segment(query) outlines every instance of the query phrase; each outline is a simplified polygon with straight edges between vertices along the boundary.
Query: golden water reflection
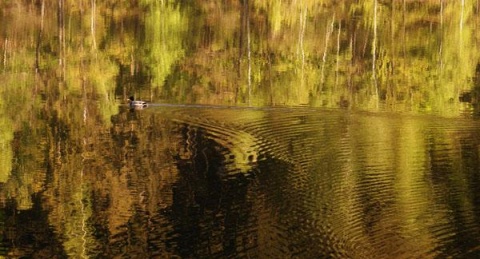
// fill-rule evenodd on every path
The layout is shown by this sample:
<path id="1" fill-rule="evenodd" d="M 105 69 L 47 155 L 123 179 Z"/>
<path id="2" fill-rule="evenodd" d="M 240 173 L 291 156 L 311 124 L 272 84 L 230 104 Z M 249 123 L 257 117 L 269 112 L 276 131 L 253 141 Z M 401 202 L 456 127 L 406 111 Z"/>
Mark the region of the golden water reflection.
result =
<path id="1" fill-rule="evenodd" d="M 479 254 L 477 194 L 480 144 L 478 118 L 479 68 L 478 7 L 476 1 L 279 1 L 271 0 L 219 1 L 98 1 L 0 1 L 0 201 L 1 257 L 130 257 L 272 257 L 472 257 Z M 150 101 L 150 108 L 131 112 L 123 102 L 130 95 Z"/>
<path id="2" fill-rule="evenodd" d="M 111 129 L 95 134 L 85 128 L 85 135 L 77 144 L 62 138 L 64 132 L 59 128 L 57 136 L 47 137 L 48 157 L 44 162 L 50 177 L 34 181 L 41 191 L 33 196 L 30 205 L 22 203 L 22 189 L 9 193 L 14 177 L 3 185 L 4 229 L 9 231 L 3 243 L 5 255 L 32 255 L 39 251 L 54 254 L 60 250 L 73 257 L 119 256 L 133 254 L 150 257 L 155 256 L 205 257 L 218 256 L 280 257 L 287 256 L 312 257 L 332 256 L 363 258 L 382 257 L 427 257 L 456 255 L 463 256 L 475 255 L 478 235 L 476 192 L 480 139 L 478 122 L 465 119 L 450 119 L 437 117 L 354 112 L 303 108 L 234 108 L 214 106 L 159 105 L 140 111 L 131 111 L 122 107 L 121 112 L 113 117 Z M 15 215 L 23 215 L 54 237 L 51 241 L 21 224 Z M 21 183 L 29 182 L 27 173 Z M 236 145 L 240 138 L 249 140 Z"/>

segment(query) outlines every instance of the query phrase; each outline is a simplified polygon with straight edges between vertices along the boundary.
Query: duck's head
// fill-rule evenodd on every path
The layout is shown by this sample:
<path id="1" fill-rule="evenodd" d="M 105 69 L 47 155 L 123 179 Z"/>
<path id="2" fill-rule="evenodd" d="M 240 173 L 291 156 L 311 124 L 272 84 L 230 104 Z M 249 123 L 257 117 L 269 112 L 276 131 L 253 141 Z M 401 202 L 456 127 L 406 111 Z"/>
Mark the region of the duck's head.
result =
<path id="1" fill-rule="evenodd" d="M 128 99 L 129 102 L 133 102 L 134 101 L 134 97 L 132 96 L 131 95 Z"/>

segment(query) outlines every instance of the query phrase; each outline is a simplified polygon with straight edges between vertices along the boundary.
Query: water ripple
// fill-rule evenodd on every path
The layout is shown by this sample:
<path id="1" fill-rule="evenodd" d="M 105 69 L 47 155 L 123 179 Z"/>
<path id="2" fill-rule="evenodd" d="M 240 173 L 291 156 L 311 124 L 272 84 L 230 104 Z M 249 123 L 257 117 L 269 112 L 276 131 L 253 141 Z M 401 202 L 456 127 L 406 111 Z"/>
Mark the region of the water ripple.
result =
<path id="1" fill-rule="evenodd" d="M 165 183 L 166 192 L 157 195 L 171 195 L 157 212 L 137 205 L 136 209 L 153 214 L 144 217 L 143 225 L 149 228 L 149 247 L 160 256 L 200 257 L 319 258 L 403 258 L 478 255 L 478 241 L 478 216 L 480 211 L 475 190 L 480 181 L 476 180 L 479 162 L 480 126 L 474 121 L 434 118 L 423 116 L 392 116 L 388 114 L 352 113 L 347 111 L 298 109 L 239 109 L 195 107 L 153 107 L 145 113 L 159 114 L 171 130 L 172 138 L 180 141 L 186 150 L 175 163 L 176 176 Z M 156 195 L 149 194 L 148 203 Z"/>

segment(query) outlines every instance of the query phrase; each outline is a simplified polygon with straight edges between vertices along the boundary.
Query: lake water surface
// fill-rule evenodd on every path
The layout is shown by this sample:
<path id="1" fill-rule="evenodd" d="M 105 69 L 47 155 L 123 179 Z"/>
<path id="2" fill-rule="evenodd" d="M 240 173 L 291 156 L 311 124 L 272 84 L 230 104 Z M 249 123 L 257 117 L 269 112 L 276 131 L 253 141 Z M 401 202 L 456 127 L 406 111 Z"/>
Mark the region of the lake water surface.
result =
<path id="1" fill-rule="evenodd" d="M 13 258 L 471 258 L 480 257 L 480 65 L 479 6 L 478 1 L 287 1 L 265 0 L 220 1 L 99 1 L 0 1 L 0 205 L 0 257 Z M 125 100 L 130 96 L 150 102 L 146 109 L 131 109 Z"/>

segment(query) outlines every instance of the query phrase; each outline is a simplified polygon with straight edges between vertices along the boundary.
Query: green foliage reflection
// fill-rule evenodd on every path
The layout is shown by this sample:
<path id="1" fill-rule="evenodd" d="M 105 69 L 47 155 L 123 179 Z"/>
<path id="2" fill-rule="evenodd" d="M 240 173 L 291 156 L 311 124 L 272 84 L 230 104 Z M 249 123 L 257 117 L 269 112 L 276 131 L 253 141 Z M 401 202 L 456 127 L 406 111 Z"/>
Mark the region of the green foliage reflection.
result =
<path id="1" fill-rule="evenodd" d="M 142 167 L 146 160 L 169 161 L 171 149 L 177 151 L 180 134 L 175 135 L 155 116 L 145 118 L 143 113 L 121 113 L 120 102 L 130 95 L 148 96 L 152 102 L 263 106 L 308 106 L 368 110 L 386 110 L 458 117 L 466 110 L 478 109 L 478 72 L 480 49 L 478 9 L 476 1 L 383 1 L 325 0 L 288 1 L 266 0 L 218 1 L 176 1 L 172 0 L 108 1 L 39 0 L 35 1 L 0 1 L 0 101 L 0 199 L 15 201 L 18 210 L 30 210 L 33 205 L 32 196 L 44 192 L 51 223 L 68 253 L 97 256 L 96 251 L 86 251 L 83 245 L 97 242 L 91 222 L 95 213 L 93 201 L 96 195 L 113 203 L 105 205 L 108 212 L 101 216 L 108 224 L 109 233 L 119 233 L 132 216 L 131 208 L 142 205 L 154 213 L 158 204 L 170 204 L 171 200 L 149 201 L 128 189 L 131 182 L 143 183 L 135 169 L 158 181 L 156 170 L 171 173 L 175 168 Z M 400 206 L 407 207 L 409 199 L 408 186 L 420 176 L 410 174 L 414 167 L 407 162 L 427 163 L 424 136 L 405 126 L 401 132 L 409 140 L 390 153 L 379 152 L 379 145 L 363 149 L 365 166 L 349 161 L 349 167 L 361 170 L 380 163 L 385 171 L 392 170 L 387 164 L 396 155 L 400 164 L 398 188 Z M 243 172 L 251 171 L 260 151 L 254 146 L 265 137 L 233 128 L 231 138 L 208 139 L 229 151 L 229 166 Z M 385 146 L 397 145 L 394 136 L 399 133 L 382 121 L 357 136 L 362 139 L 375 139 Z M 275 139 L 280 153 L 308 146 L 306 142 Z M 157 182 L 143 185 L 145 193 L 153 193 L 164 187 Z M 247 124 L 262 120 L 264 115 L 247 114 L 241 121 Z M 216 120 L 228 123 L 231 118 L 218 111 Z M 461 102 L 459 96 L 469 92 L 472 100 Z M 265 117 L 266 125 L 276 125 L 278 119 Z M 451 179 L 458 189 L 466 189 L 458 179 Z M 135 157 L 137 149 L 144 151 L 145 157 Z M 457 142 L 444 140 L 454 148 Z M 298 125 L 302 125 L 305 119 L 298 119 Z M 169 183 L 178 180 L 172 175 Z M 185 124 L 193 126 L 192 119 Z M 407 152 L 416 152 L 416 158 Z"/>

